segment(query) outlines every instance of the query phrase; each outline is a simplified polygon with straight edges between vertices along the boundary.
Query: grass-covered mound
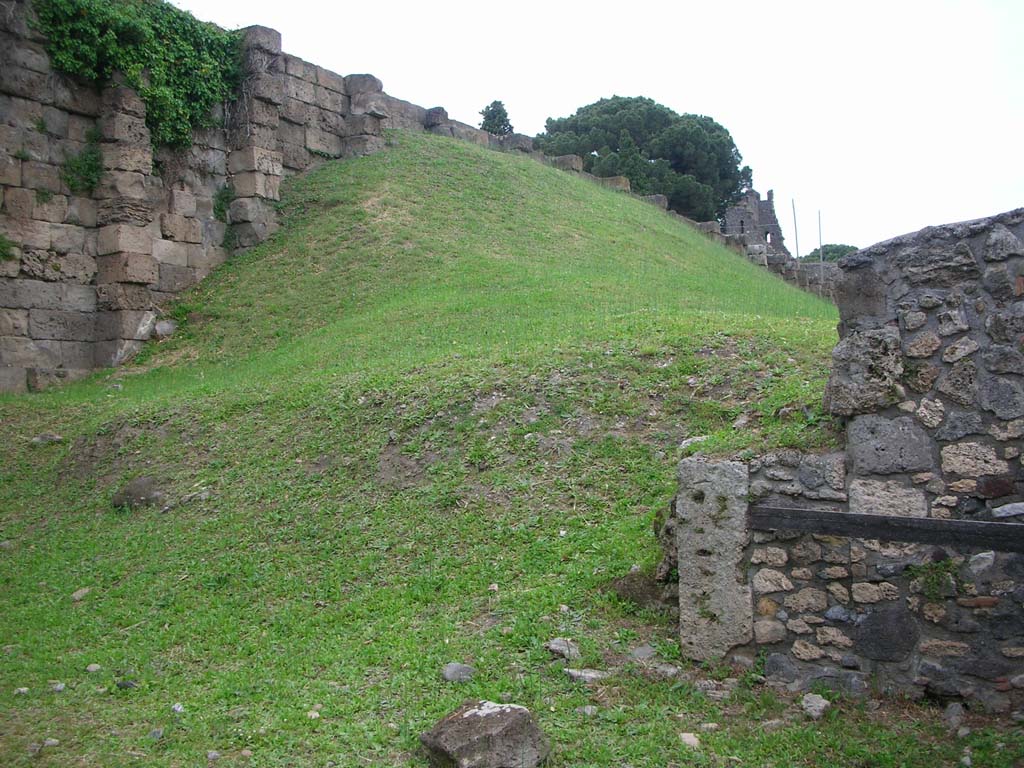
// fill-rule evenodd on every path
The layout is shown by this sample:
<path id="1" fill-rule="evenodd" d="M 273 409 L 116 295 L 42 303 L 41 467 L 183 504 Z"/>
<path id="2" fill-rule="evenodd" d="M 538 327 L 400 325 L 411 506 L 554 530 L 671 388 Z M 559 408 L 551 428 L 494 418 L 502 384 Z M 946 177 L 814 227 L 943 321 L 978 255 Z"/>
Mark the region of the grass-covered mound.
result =
<path id="1" fill-rule="evenodd" d="M 938 765 L 958 759 L 962 746 L 941 739 L 935 712 L 888 710 L 883 717 L 849 703 L 823 724 L 787 723 L 769 732 L 760 723 L 782 717 L 786 707 L 747 674 L 725 700 L 710 699 L 690 681 L 658 681 L 627 659 L 629 649 L 649 640 L 667 662 L 678 657 L 671 621 L 631 609 L 604 589 L 635 564 L 650 570 L 658 557 L 650 523 L 672 498 L 679 441 L 702 433 L 716 452 L 827 444 L 834 438 L 818 407 L 834 333 L 834 312 L 648 206 L 529 161 L 430 136 L 399 134 L 386 154 L 327 166 L 291 184 L 283 208 L 284 227 L 273 240 L 233 260 L 174 309 L 185 325 L 174 340 L 153 346 L 137 364 L 58 391 L 0 400 L 0 617 L 0 750 L 5 765 L 202 765 L 217 750 L 221 765 L 423 766 L 415 736 L 466 698 L 508 696 L 533 710 L 556 744 L 550 766 L 722 765 L 733 756 L 750 765 Z M 579 641 L 585 666 L 619 670 L 592 690 L 571 681 L 552 662 L 542 643 L 560 634 Z M 171 507 L 114 510 L 113 493 L 139 474 L 156 478 Z M 1004 735 L 979 729 L 969 742 L 987 765 L 1009 765 Z M 471 663 L 478 675 L 468 684 L 443 683 L 439 669 L 450 660 Z M 697 756 L 688 754 L 677 734 L 720 722 Z M 62 442 L 34 444 L 33 435 L 58 432 Z M 587 703 L 599 707 L 592 718 L 576 711 Z M 61 742 L 29 756 L 48 737 Z"/>

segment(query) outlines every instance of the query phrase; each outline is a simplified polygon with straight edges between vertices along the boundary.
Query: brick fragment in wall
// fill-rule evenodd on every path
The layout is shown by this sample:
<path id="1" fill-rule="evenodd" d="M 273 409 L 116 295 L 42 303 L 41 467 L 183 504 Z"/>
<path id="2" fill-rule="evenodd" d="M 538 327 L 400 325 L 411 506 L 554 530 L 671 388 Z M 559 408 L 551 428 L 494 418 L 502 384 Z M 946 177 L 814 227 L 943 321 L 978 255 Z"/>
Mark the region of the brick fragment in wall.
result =
<path id="1" fill-rule="evenodd" d="M 133 283 L 146 284 L 157 283 L 159 276 L 159 264 L 151 254 L 120 252 L 112 254 L 99 256 L 97 260 L 97 283 Z"/>

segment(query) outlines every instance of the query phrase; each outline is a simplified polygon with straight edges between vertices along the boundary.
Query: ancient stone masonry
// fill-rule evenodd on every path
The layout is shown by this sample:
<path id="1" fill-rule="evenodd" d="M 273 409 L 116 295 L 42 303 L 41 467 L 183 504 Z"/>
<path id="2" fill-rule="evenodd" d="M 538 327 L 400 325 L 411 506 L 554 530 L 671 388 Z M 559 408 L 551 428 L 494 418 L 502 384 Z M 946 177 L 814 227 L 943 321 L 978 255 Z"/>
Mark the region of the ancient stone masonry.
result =
<path id="1" fill-rule="evenodd" d="M 161 334 L 160 308 L 169 298 L 195 284 L 228 258 L 230 250 L 258 245 L 277 229 L 275 206 L 283 177 L 306 170 L 327 159 L 367 155 L 384 149 L 383 129 L 424 130 L 504 151 L 516 151 L 614 190 L 631 193 L 627 177 L 597 178 L 583 172 L 582 157 L 548 157 L 534 150 L 531 136 L 497 136 L 449 118 L 443 107 L 424 108 L 385 94 L 380 80 L 368 74 L 341 76 L 283 52 L 279 32 L 259 25 L 242 30 L 243 83 L 236 98 L 213 115 L 221 127 L 194 131 L 192 145 L 183 150 L 152 149 L 143 100 L 130 88 L 115 81 L 101 92 L 61 75 L 51 67 L 42 37 L 31 27 L 31 0 L 9 0 L 0 12 L 0 234 L 15 247 L 0 255 L 0 392 L 34 389 L 81 377 L 98 367 L 120 364 L 135 354 L 153 333 Z M 103 163 L 102 181 L 90 192 L 72 191 L 62 172 L 65 163 L 98 139 Z M 696 223 L 669 210 L 668 214 L 721 243 L 742 251 L 735 238 L 719 233 L 717 222 Z M 669 202 L 662 195 L 641 198 L 665 211 Z"/>
<path id="2" fill-rule="evenodd" d="M 0 391 L 19 391 L 79 377 L 96 367 L 118 364 L 135 353 L 154 331 L 159 306 L 166 299 L 196 283 L 228 257 L 227 245 L 247 247 L 265 240 L 276 228 L 274 209 L 283 175 L 303 170 L 326 157 L 352 157 L 383 149 L 381 81 L 369 75 L 340 76 L 282 52 L 280 34 L 262 26 L 243 30 L 244 82 L 237 99 L 215 116 L 224 127 L 194 132 L 194 143 L 185 150 L 152 149 L 142 100 L 129 88 L 115 82 L 101 92 L 53 71 L 42 38 L 30 27 L 31 3 L 19 0 L 6 4 L 0 24 L 0 233 L 16 247 L 0 259 Z M 100 183 L 91 193 L 71 191 L 62 171 L 65 162 L 85 150 L 90 139 L 98 140 L 104 168 Z"/>
<path id="3" fill-rule="evenodd" d="M 662 574 L 678 567 L 682 648 L 695 658 L 765 651 L 768 678 L 797 690 L 818 682 L 859 696 L 872 688 L 942 698 L 961 698 L 995 712 L 1024 711 L 1024 560 L 1018 526 L 1024 526 L 1024 474 L 1020 444 L 1024 433 L 1024 213 L 1023 209 L 982 220 L 927 229 L 855 253 L 842 260 L 837 295 L 842 324 L 825 399 L 830 412 L 847 420 L 846 450 L 821 456 L 781 450 L 746 463 L 684 459 Z M 772 514 L 814 518 L 807 510 L 829 510 L 863 536 L 808 532 L 808 527 L 751 523 Z M 930 544 L 907 535 L 894 542 L 880 539 L 877 530 L 896 531 L 892 518 L 913 519 L 898 527 L 930 529 Z M 991 544 L 971 547 L 966 536 L 942 531 L 984 528 Z"/>
<path id="4" fill-rule="evenodd" d="M 756 190 L 749 190 L 740 202 L 726 210 L 722 232 L 729 242 L 751 260 L 777 274 L 785 280 L 803 289 L 835 302 L 835 286 L 839 276 L 839 269 L 835 264 L 806 262 L 793 258 L 784 243 L 784 236 L 775 211 L 773 191 L 769 190 L 764 201 Z"/>

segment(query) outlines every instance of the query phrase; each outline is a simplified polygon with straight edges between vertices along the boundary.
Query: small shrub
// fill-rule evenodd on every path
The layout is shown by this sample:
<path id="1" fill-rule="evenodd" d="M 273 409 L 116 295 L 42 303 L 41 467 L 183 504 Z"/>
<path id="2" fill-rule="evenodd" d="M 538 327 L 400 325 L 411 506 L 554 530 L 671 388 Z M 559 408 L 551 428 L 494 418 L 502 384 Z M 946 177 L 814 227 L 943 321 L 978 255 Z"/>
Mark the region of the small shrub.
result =
<path id="1" fill-rule="evenodd" d="M 228 212 L 231 202 L 234 198 L 234 193 L 233 188 L 229 185 L 225 185 L 216 192 L 213 199 L 213 212 L 216 220 L 227 223 L 228 218 Z"/>
<path id="2" fill-rule="evenodd" d="M 34 124 L 35 130 L 40 133 L 47 133 L 47 126 L 46 122 L 44 118 L 40 117 L 41 118 L 37 118 Z"/>
<path id="3" fill-rule="evenodd" d="M 13 155 L 14 158 L 25 162 L 29 161 L 31 158 L 28 152 L 23 148 L 19 148 Z"/>
<path id="4" fill-rule="evenodd" d="M 0 261 L 12 261 L 18 258 L 14 251 L 18 246 L 5 235 L 0 232 Z"/>
<path id="5" fill-rule="evenodd" d="M 937 601 L 943 599 L 946 595 L 946 590 L 952 581 L 955 592 L 959 592 L 960 582 L 958 573 L 959 569 L 958 565 L 951 557 L 946 559 L 908 566 L 906 570 L 908 575 L 913 579 L 920 581 L 923 594 L 931 601 Z"/>
<path id="6" fill-rule="evenodd" d="M 102 156 L 99 145 L 99 132 L 92 128 L 86 136 L 86 146 L 80 153 L 66 159 L 62 167 L 61 176 L 71 191 L 76 194 L 91 194 L 101 180 L 104 171 Z"/>
<path id="7" fill-rule="evenodd" d="M 36 200 L 39 204 L 44 205 L 48 204 L 53 199 L 53 194 L 51 191 L 43 189 L 36 189 L 35 194 Z"/>

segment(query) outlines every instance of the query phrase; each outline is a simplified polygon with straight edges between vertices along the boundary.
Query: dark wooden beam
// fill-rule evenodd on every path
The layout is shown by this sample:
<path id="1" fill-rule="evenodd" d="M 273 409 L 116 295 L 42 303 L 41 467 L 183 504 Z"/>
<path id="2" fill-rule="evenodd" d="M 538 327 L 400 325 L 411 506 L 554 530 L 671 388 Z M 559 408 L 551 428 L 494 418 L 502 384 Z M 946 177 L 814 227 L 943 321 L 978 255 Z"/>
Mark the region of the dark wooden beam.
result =
<path id="1" fill-rule="evenodd" d="M 750 527 L 757 530 L 784 530 L 890 541 L 943 545 L 954 547 L 991 549 L 996 551 L 1024 553 L 1024 524 L 959 520 L 948 520 L 839 512 L 822 510 L 757 506 L 750 506 L 748 514 Z"/>

